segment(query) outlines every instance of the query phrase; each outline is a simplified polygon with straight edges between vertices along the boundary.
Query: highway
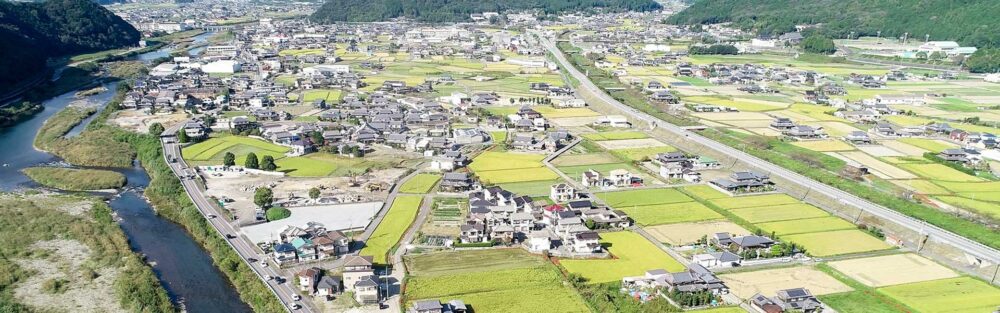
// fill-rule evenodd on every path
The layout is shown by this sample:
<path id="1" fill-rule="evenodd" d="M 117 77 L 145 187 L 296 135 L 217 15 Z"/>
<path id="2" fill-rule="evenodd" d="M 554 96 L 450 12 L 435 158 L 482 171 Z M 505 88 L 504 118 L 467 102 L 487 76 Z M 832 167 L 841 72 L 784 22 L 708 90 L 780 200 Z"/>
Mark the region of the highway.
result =
<path id="1" fill-rule="evenodd" d="M 579 90 L 588 92 L 598 99 L 614 107 L 637 120 L 641 120 L 658 127 L 722 154 L 732 156 L 770 174 L 799 184 L 833 199 L 837 199 L 843 203 L 860 209 L 867 213 L 903 226 L 960 249 L 983 260 L 990 260 L 993 264 L 1000 263 L 1000 251 L 964 237 L 856 196 L 831 186 L 819 182 L 805 176 L 758 158 L 742 151 L 704 137 L 662 120 L 639 111 L 616 100 L 599 88 L 569 62 L 552 40 L 539 33 L 535 32 L 546 47 L 566 71 L 580 82 Z"/>
<path id="2" fill-rule="evenodd" d="M 181 146 L 177 141 L 176 136 L 161 137 L 165 160 L 173 172 L 179 177 L 186 193 L 209 223 L 227 242 L 278 298 L 288 312 L 319 312 L 311 301 L 294 301 L 292 296 L 297 295 L 297 283 L 292 275 L 280 282 L 273 277 L 284 277 L 274 266 L 262 266 L 259 260 L 267 260 L 268 256 L 258 253 L 258 248 L 246 238 L 239 235 L 236 226 L 224 217 L 208 217 L 218 215 L 196 179 L 197 175 L 193 168 L 189 168 L 181 157 Z M 185 123 L 181 123 L 164 131 L 164 134 L 175 134 Z M 293 307 L 294 303 L 302 307 L 297 309 Z M 171 157 L 175 157 L 176 161 L 171 163 Z M 251 258 L 258 260 L 257 262 L 250 262 Z M 269 275 L 273 279 L 266 279 Z M 235 236 L 230 239 L 228 235 Z"/>

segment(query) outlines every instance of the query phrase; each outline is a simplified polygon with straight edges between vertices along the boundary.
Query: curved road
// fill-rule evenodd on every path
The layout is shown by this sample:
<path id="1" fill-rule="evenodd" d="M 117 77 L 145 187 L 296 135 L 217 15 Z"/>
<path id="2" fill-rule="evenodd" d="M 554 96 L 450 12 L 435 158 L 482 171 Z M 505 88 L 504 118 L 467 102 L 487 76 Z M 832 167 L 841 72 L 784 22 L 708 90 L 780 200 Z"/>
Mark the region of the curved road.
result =
<path id="1" fill-rule="evenodd" d="M 704 137 L 662 120 L 639 111 L 614 99 L 590 81 L 588 77 L 573 66 L 551 40 L 536 32 L 545 46 L 557 60 L 563 68 L 580 82 L 579 88 L 588 92 L 598 99 L 616 108 L 634 118 L 655 125 L 679 136 L 684 136 L 689 140 L 723 154 L 735 157 L 760 169 L 787 180 L 794 181 L 803 186 L 849 205 L 859 208 L 868 213 L 883 219 L 888 220 L 956 247 L 967 253 L 985 260 L 990 260 L 995 264 L 1000 262 L 1000 251 L 925 222 L 911 217 L 814 180 L 805 176 L 763 160 L 739 150 Z"/>

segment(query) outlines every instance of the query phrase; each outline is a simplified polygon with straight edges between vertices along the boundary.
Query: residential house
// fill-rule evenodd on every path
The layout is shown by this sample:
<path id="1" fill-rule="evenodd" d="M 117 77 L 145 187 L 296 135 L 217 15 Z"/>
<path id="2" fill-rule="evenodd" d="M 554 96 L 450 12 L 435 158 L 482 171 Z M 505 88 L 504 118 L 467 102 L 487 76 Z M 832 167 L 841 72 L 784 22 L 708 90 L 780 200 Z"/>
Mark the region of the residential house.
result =
<path id="1" fill-rule="evenodd" d="M 712 184 L 732 193 L 741 193 L 773 190 L 774 187 L 767 174 L 747 171 L 738 172 L 732 173 L 728 179 L 724 178 L 710 181 Z"/>
<path id="2" fill-rule="evenodd" d="M 765 313 L 799 312 L 808 313 L 819 312 L 823 309 L 823 304 L 805 288 L 794 288 L 792 289 L 780 290 L 776 292 L 776 296 L 768 298 L 759 293 L 750 297 L 749 302 L 752 308 L 759 312 Z"/>
<path id="3" fill-rule="evenodd" d="M 565 202 L 570 201 L 576 199 L 577 194 L 575 188 L 565 183 L 553 184 L 555 185 L 550 186 L 550 199 L 556 202 Z"/>

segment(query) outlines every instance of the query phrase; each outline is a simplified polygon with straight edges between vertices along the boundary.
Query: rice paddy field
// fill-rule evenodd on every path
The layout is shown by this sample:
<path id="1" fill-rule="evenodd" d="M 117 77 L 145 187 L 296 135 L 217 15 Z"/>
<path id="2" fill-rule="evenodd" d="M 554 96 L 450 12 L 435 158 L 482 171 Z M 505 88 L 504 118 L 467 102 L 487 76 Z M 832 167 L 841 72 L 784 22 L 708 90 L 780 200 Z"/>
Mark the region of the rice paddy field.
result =
<path id="1" fill-rule="evenodd" d="M 851 287 L 823 272 L 807 266 L 799 266 L 788 268 L 772 269 L 719 275 L 720 279 L 730 288 L 731 292 L 742 299 L 748 299 L 756 293 L 773 296 L 779 290 L 803 287 L 809 289 L 812 294 L 821 295 L 852 291 Z"/>
<path id="2" fill-rule="evenodd" d="M 206 140 L 183 148 L 182 151 L 182 156 L 193 165 L 223 165 L 223 160 L 226 153 L 233 153 L 236 158 L 236 165 L 242 165 L 245 161 L 246 157 L 248 153 L 255 153 L 259 159 L 266 155 L 273 156 L 276 160 L 285 157 L 284 154 L 291 149 L 262 140 L 247 137 L 237 136 L 221 136 L 210 138 Z"/>
<path id="3" fill-rule="evenodd" d="M 666 253 L 640 235 L 630 232 L 606 232 L 600 234 L 602 243 L 615 258 L 611 259 L 596 259 L 584 260 L 560 259 L 559 264 L 569 272 L 581 275 L 589 283 L 602 283 L 620 281 L 622 277 L 643 275 L 647 270 L 662 269 L 672 272 L 678 272 L 684 270 L 684 266 Z"/>
<path id="4" fill-rule="evenodd" d="M 613 208 L 624 211 L 638 224 L 644 226 L 723 219 L 721 215 L 675 189 L 668 189 L 658 188 L 656 189 L 644 189 L 625 191 L 598 193 L 596 196 Z"/>
<path id="5" fill-rule="evenodd" d="M 406 257 L 404 261 L 410 270 L 404 294 L 404 302 L 408 307 L 414 301 L 428 299 L 437 299 L 443 302 L 459 299 L 478 312 L 529 312 L 545 306 L 547 312 L 590 312 L 582 299 L 573 288 L 563 283 L 564 279 L 557 268 L 538 256 L 529 254 L 520 249 L 492 249 L 490 250 L 454 251 L 433 253 Z"/>
<path id="6" fill-rule="evenodd" d="M 468 167 L 471 170 L 479 177 L 480 181 L 487 185 L 494 184 L 536 181 L 550 181 L 558 179 L 559 175 L 544 166 L 541 161 L 546 156 L 539 154 L 534 154 L 503 152 L 486 151 L 475 157 L 472 162 Z"/>
<path id="7" fill-rule="evenodd" d="M 646 133 L 642 132 L 634 131 L 611 131 L 607 132 L 588 133 L 581 135 L 581 137 L 595 141 L 614 140 L 638 139 L 642 139 L 650 137 Z"/>
<path id="8" fill-rule="evenodd" d="M 653 146 L 655 147 L 631 148 L 627 148 L 610 150 L 611 153 L 625 160 L 635 162 L 639 162 L 649 160 L 656 157 L 655 155 L 662 153 L 677 151 L 676 148 L 669 146 Z"/>
<path id="9" fill-rule="evenodd" d="M 435 174 L 422 173 L 416 175 L 404 183 L 400 188 L 400 192 L 404 193 L 419 194 L 428 193 L 437 183 L 441 179 L 441 175 Z"/>
<path id="10" fill-rule="evenodd" d="M 1000 306 L 1000 289 L 985 282 L 967 277 L 958 277 L 899 285 L 879 288 L 878 291 L 921 312 L 952 312 L 959 313 L 990 312 Z"/>
<path id="11" fill-rule="evenodd" d="M 661 242 L 676 246 L 691 244 L 696 242 L 704 236 L 710 236 L 716 233 L 725 232 L 738 236 L 751 234 L 751 232 L 734 223 L 727 221 L 717 220 L 719 221 L 713 221 L 691 222 L 649 226 L 643 228 Z"/>
<path id="12" fill-rule="evenodd" d="M 852 259 L 829 262 L 829 266 L 857 281 L 869 287 L 880 287 L 903 284 L 941 279 L 958 277 L 958 273 L 933 261 L 913 253 L 906 253 L 866 258 Z"/>
<path id="13" fill-rule="evenodd" d="M 892 248 L 891 246 L 881 240 L 866 233 L 855 229 L 810 233 L 783 236 L 781 239 L 798 244 L 806 248 L 808 254 L 820 257 L 873 251 L 884 250 Z"/>
<path id="14" fill-rule="evenodd" d="M 400 196 L 396 197 L 385 216 L 365 245 L 359 253 L 360 255 L 369 256 L 373 256 L 374 262 L 380 264 L 387 264 L 387 255 L 401 238 L 406 230 L 413 223 L 424 196 L 409 195 L 411 196 Z"/>

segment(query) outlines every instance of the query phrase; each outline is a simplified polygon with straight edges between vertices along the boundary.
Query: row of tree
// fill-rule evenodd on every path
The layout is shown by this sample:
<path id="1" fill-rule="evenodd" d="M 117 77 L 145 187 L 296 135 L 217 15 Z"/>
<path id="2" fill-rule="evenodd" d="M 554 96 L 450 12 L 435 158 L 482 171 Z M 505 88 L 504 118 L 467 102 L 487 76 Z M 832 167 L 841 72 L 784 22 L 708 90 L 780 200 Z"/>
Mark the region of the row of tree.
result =
<path id="1" fill-rule="evenodd" d="M 273 171 L 277 170 L 277 166 L 272 155 L 264 155 L 259 161 L 257 155 L 251 151 L 247 155 L 243 165 L 245 168 L 252 169 L 258 169 L 268 171 Z M 230 152 L 226 152 L 223 162 L 224 166 L 236 166 L 236 158 L 234 154 Z"/>
<path id="2" fill-rule="evenodd" d="M 310 17 L 313 22 L 323 23 L 342 22 L 369 22 L 384 21 L 399 17 L 406 17 L 426 22 L 449 22 L 468 21 L 472 13 L 516 11 L 535 9 L 547 14 L 576 11 L 591 11 L 595 9 L 618 12 L 625 11 L 655 11 L 663 7 L 654 0 L 516 0 L 494 1 L 470 0 L 370 0 L 366 1 L 356 0 L 329 0 Z"/>

